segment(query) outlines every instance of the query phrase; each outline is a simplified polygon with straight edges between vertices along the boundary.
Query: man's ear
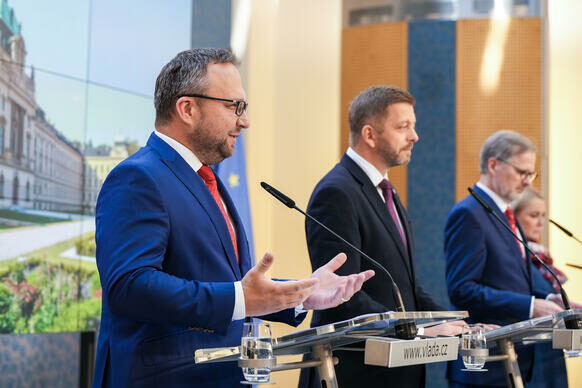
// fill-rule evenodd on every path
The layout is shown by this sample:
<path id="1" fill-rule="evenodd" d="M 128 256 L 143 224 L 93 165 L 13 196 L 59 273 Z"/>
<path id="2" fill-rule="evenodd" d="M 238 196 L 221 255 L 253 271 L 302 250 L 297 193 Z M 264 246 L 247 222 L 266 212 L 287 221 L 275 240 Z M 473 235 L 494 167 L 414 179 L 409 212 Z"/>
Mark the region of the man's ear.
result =
<path id="1" fill-rule="evenodd" d="M 360 134 L 360 141 L 362 141 L 366 144 L 371 148 L 375 148 L 376 146 L 376 135 L 377 135 L 376 131 L 371 125 L 367 124 L 362 127 Z"/>
<path id="2" fill-rule="evenodd" d="M 488 160 L 487 165 L 488 174 L 494 173 L 495 168 L 496 168 L 499 163 L 499 161 L 498 159 L 494 157 L 490 157 Z"/>
<path id="3" fill-rule="evenodd" d="M 190 126 L 194 125 L 199 119 L 200 115 L 200 108 L 193 98 L 185 97 L 181 97 L 176 100 L 175 107 L 175 114 L 178 119 L 186 124 Z"/>

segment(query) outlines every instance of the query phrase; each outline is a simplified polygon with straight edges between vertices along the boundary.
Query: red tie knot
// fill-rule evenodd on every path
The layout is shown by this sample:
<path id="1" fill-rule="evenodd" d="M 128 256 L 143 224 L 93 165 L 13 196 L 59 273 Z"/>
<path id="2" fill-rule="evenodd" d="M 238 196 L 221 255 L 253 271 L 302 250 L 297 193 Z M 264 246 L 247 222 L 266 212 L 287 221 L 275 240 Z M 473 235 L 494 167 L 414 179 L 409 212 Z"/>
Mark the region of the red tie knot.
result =
<path id="1" fill-rule="evenodd" d="M 200 176 L 205 182 L 205 183 L 209 184 L 216 181 L 216 179 L 213 171 L 209 166 L 205 165 L 204 165 L 197 171 Z"/>

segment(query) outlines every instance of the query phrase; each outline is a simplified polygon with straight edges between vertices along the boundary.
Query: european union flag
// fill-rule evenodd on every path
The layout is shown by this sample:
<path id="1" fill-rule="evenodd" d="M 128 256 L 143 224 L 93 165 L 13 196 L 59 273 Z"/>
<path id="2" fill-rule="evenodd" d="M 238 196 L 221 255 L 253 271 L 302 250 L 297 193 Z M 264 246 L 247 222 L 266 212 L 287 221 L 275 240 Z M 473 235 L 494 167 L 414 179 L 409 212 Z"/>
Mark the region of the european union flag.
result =
<path id="1" fill-rule="evenodd" d="M 246 163 L 244 147 L 244 135 L 241 133 L 236 142 L 233 156 L 214 166 L 215 172 L 227 187 L 230 195 L 242 220 L 245 231 L 248 239 L 251 257 L 254 264 L 254 249 L 252 227 L 249 202 L 248 190 L 246 174 Z"/>

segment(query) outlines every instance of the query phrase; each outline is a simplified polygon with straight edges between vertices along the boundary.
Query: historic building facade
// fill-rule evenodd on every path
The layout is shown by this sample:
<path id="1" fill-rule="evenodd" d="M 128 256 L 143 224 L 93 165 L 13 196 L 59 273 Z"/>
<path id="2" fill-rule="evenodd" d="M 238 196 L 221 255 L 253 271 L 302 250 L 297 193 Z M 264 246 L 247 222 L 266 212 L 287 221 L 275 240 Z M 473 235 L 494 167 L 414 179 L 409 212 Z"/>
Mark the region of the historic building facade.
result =
<path id="1" fill-rule="evenodd" d="M 84 159 L 80 149 L 63 136 L 54 126 L 47 121 L 44 112 L 35 101 L 35 89 L 34 70 L 26 71 L 25 63 L 26 53 L 24 41 L 20 33 L 20 26 L 12 9 L 8 5 L 6 0 L 0 0 L 0 208 L 31 209 L 80 213 L 83 209 Z"/>

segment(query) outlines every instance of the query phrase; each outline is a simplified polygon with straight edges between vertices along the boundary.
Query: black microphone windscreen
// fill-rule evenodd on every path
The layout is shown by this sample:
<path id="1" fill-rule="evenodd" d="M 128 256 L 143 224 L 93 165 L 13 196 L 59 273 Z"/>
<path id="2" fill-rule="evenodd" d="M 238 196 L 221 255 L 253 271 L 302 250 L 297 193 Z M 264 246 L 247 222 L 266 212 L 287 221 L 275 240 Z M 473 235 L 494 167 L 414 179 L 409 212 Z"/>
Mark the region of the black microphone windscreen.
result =
<path id="1" fill-rule="evenodd" d="M 294 208 L 295 206 L 295 202 L 290 198 L 285 195 L 276 189 L 265 182 L 260 182 L 261 186 L 268 192 L 280 201 L 285 205 L 290 208 Z"/>
<path id="2" fill-rule="evenodd" d="M 557 227 L 563 232 L 570 237 L 573 237 L 573 233 L 571 232 L 567 229 L 552 219 L 549 219 L 549 221 Z"/>

